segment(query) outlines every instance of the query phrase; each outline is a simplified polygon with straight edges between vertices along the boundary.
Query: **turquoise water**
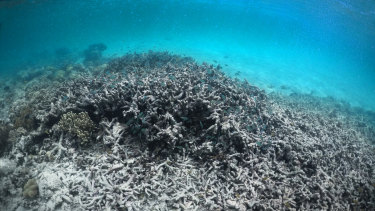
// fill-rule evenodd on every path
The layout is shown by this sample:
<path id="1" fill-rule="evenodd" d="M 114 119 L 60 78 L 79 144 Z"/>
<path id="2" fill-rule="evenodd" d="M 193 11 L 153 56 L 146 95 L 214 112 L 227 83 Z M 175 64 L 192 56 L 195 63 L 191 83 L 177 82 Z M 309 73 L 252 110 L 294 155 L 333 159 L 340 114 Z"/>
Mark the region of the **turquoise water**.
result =
<path id="1" fill-rule="evenodd" d="M 76 1 L 60 0 L 53 1 L 43 0 L 8 0 L 0 2 L 0 75 L 11 75 L 27 67 L 48 64 L 58 61 L 55 51 L 61 48 L 68 49 L 75 58 L 81 58 L 82 51 L 94 43 L 104 43 L 107 47 L 105 56 L 119 56 L 127 52 L 158 51 L 168 51 L 193 57 L 199 61 L 205 61 L 223 66 L 224 71 L 230 75 L 245 79 L 269 92 L 302 93 L 310 93 L 320 96 L 330 96 L 347 101 L 354 106 L 375 110 L 375 2 L 362 0 L 351 1 L 347 0 L 280 1 L 272 0 L 260 1 L 246 0 L 204 0 L 179 1 L 175 0 L 127 0 Z"/>

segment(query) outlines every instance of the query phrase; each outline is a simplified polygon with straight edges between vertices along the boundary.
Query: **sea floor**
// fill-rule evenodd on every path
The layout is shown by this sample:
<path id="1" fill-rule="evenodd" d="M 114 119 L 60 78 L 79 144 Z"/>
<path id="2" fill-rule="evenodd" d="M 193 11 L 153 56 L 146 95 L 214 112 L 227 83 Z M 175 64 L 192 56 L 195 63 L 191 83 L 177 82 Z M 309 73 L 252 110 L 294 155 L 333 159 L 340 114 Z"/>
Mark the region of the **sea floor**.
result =
<path id="1" fill-rule="evenodd" d="M 66 64 L 58 66 L 44 66 L 19 72 L 17 76 L 0 81 L 0 210 L 375 210 L 375 112 L 351 107 L 348 103 L 328 97 L 318 97 L 294 92 L 288 95 L 268 93 L 252 85 L 251 81 L 243 81 L 225 75 L 218 64 L 198 64 L 192 58 L 173 55 L 166 52 L 151 52 L 140 54 L 128 54 L 122 57 L 99 61 L 90 61 L 84 64 Z"/>

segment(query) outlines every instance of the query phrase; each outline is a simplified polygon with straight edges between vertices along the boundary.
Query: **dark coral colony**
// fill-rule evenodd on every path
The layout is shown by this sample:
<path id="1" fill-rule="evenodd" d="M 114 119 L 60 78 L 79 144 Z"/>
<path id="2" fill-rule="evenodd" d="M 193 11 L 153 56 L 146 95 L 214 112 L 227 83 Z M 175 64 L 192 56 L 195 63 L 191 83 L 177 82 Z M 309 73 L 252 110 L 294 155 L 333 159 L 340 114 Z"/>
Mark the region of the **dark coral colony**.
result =
<path id="1" fill-rule="evenodd" d="M 266 93 L 249 82 L 228 76 L 221 69 L 220 65 L 199 64 L 191 58 L 163 52 L 130 53 L 118 58 L 104 59 L 102 55 L 105 45 L 91 45 L 83 54 L 85 58 L 82 63 L 70 63 L 68 59 L 58 65 L 33 68 L 18 74 L 17 81 L 2 81 L 0 124 L 0 206 L 5 210 L 375 210 L 375 150 L 374 113 L 351 107 L 346 103 L 338 100 L 294 93 L 287 96 L 274 93 Z M 61 49 L 55 52 L 67 59 L 70 51 Z"/>

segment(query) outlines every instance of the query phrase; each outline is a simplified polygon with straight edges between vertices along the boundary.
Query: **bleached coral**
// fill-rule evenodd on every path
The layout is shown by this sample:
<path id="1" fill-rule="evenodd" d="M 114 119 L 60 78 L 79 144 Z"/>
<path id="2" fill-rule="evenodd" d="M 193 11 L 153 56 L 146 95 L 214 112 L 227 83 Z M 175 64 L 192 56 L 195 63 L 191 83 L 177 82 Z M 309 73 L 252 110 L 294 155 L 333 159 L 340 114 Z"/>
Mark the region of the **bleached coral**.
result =
<path id="1" fill-rule="evenodd" d="M 237 81 L 227 77 L 218 67 L 206 64 L 198 65 L 190 59 L 162 53 L 151 52 L 147 54 L 130 54 L 102 66 L 80 70 L 76 78 L 59 83 L 51 92 L 36 92 L 41 86 L 38 82 L 30 86 L 28 90 L 33 90 L 32 99 L 40 99 L 33 114 L 38 120 L 38 128 L 29 133 L 24 134 L 12 148 L 9 159 L 18 161 L 16 169 L 27 168 L 29 172 L 23 174 L 10 171 L 0 181 L 2 186 L 13 190 L 4 194 L 3 206 L 12 210 L 19 208 L 45 210 L 112 210 L 172 210 L 328 210 L 371 209 L 375 208 L 373 169 L 371 164 L 375 163 L 374 149 L 362 140 L 373 139 L 370 126 L 365 131 L 355 125 L 363 125 L 363 120 L 356 120 L 353 112 L 342 111 L 346 118 L 337 118 L 332 115 L 323 115 L 326 110 L 336 106 L 332 104 L 311 108 L 313 103 L 302 103 L 292 99 L 296 96 L 282 97 L 267 94 L 246 82 Z M 26 181 L 18 178 L 37 178 L 40 189 L 38 202 L 30 200 L 20 201 L 16 194 L 22 195 L 22 187 Z M 76 139 L 97 137 L 95 142 L 87 145 L 77 144 Z M 75 125 L 85 125 L 83 132 L 78 133 Z M 13 199 L 15 203 L 8 204 L 4 201 Z M 318 102 L 317 98 L 312 98 L 312 102 Z"/>

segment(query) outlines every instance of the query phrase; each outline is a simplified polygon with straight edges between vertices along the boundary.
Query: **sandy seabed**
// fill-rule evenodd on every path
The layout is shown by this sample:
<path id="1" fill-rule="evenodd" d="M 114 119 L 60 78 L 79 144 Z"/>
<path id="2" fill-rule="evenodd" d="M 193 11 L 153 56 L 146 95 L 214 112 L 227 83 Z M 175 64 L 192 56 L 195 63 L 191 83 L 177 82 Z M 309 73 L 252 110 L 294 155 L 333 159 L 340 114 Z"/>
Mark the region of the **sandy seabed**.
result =
<path id="1" fill-rule="evenodd" d="M 142 54 L 130 54 L 103 62 L 83 65 L 79 64 L 67 64 L 59 66 L 47 66 L 25 70 L 12 79 L 3 79 L 0 86 L 0 210 L 269 210 L 375 210 L 375 113 L 352 107 L 347 103 L 330 98 L 322 98 L 294 93 L 288 96 L 265 92 L 245 81 L 228 77 L 221 71 L 221 67 L 204 63 L 199 65 L 191 58 L 172 55 L 166 52 L 151 52 Z"/>

